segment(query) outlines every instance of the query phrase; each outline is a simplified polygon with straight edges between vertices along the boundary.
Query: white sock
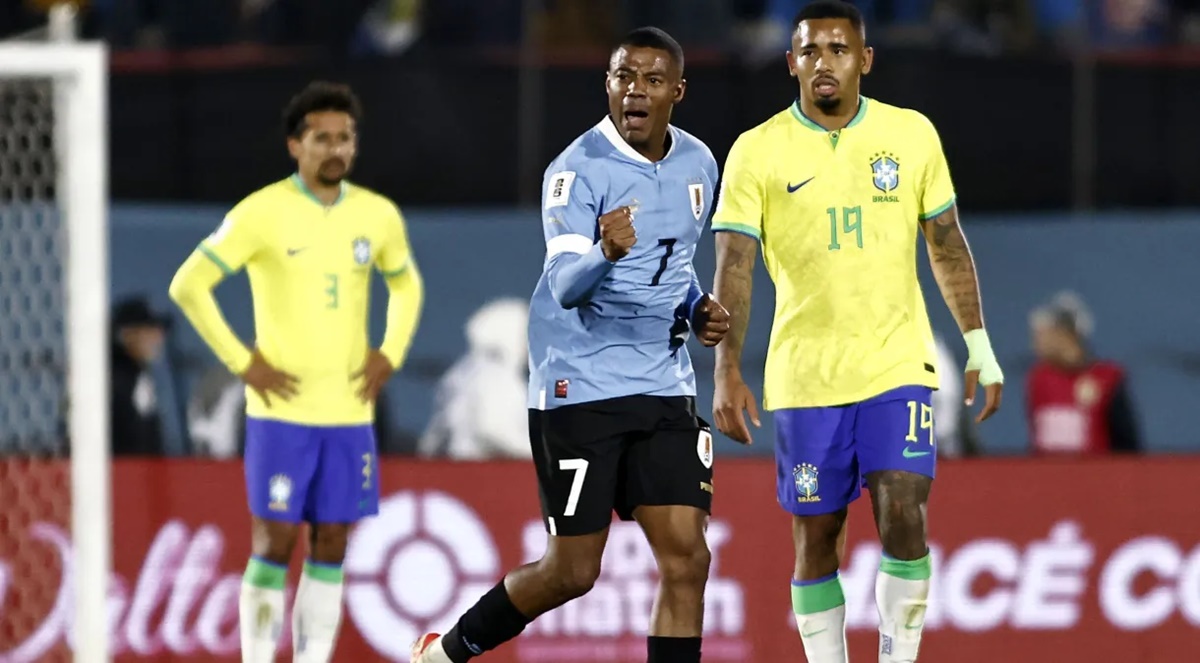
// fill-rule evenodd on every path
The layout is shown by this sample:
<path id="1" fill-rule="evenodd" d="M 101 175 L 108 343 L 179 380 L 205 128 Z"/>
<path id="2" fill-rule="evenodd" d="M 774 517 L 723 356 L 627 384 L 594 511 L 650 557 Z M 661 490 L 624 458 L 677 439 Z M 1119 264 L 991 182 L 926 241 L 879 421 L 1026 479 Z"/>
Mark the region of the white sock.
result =
<path id="1" fill-rule="evenodd" d="M 284 623 L 285 607 L 284 589 L 287 573 L 287 567 L 256 558 L 251 558 L 244 575 L 239 598 L 239 621 L 242 659 L 243 663 L 273 663 Z"/>
<path id="2" fill-rule="evenodd" d="M 792 581 L 793 609 L 808 663 L 848 663 L 845 633 L 845 601 L 839 577 L 836 573 L 825 578 L 811 581 Z"/>
<path id="3" fill-rule="evenodd" d="M 876 582 L 876 598 L 880 621 L 880 644 L 879 663 L 914 663 L 917 659 L 924 623 L 930 584 L 931 558 L 927 555 L 917 560 L 907 561 L 893 559 L 886 556 L 882 559 Z"/>
<path id="4" fill-rule="evenodd" d="M 293 639 L 294 663 L 327 663 L 331 660 L 341 622 L 343 587 L 343 573 L 340 565 L 335 565 L 306 562 L 296 596 L 293 612 Z"/>
<path id="5" fill-rule="evenodd" d="M 444 638 L 439 637 L 426 649 L 419 660 L 419 663 L 454 663 L 445 651 L 442 643 Z"/>

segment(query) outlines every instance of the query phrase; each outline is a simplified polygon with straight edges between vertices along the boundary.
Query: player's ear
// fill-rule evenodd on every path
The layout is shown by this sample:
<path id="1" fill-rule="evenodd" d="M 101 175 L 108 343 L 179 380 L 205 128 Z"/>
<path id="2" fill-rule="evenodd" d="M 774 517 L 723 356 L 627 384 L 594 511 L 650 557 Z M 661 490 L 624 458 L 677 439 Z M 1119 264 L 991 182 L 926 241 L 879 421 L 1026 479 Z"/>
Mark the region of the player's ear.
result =
<path id="1" fill-rule="evenodd" d="M 789 50 L 786 54 L 787 64 L 789 75 L 794 78 L 797 77 L 796 66 L 795 58 L 793 52 Z"/>
<path id="2" fill-rule="evenodd" d="M 289 153 L 292 158 L 298 160 L 300 155 L 301 141 L 297 138 L 293 136 L 289 136 L 287 139 L 287 144 Z"/>
<path id="3" fill-rule="evenodd" d="M 861 71 L 863 75 L 869 74 L 873 64 L 873 59 L 874 51 L 872 47 L 864 47 L 863 64 Z"/>
<path id="4" fill-rule="evenodd" d="M 678 85 L 676 86 L 673 101 L 674 105 L 680 103 L 684 98 L 686 91 L 687 83 L 686 79 L 681 79 Z"/>

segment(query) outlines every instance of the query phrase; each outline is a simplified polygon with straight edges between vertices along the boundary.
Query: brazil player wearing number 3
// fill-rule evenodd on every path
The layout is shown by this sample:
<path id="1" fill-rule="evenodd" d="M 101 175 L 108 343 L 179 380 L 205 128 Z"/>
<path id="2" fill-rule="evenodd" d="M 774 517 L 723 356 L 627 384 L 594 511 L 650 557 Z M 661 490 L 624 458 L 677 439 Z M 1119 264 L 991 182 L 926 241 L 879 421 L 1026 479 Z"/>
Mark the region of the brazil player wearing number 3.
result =
<path id="1" fill-rule="evenodd" d="M 532 296 L 529 327 L 530 375 L 528 401 L 531 442 L 548 540 L 543 559 L 512 571 L 464 614 L 444 637 L 428 634 L 414 644 L 413 663 L 462 663 L 516 637 L 532 619 L 588 592 L 596 580 L 614 511 L 623 520 L 635 519 L 645 533 L 658 564 L 660 581 L 649 626 L 647 660 L 651 663 L 695 663 L 700 661 L 704 590 L 711 556 L 703 535 L 713 496 L 712 434 L 696 413 L 694 375 L 685 341 L 693 331 L 706 347 L 718 344 L 728 329 L 728 313 L 700 288 L 691 260 L 708 220 L 718 165 L 704 143 L 669 124 L 672 107 L 684 98 L 683 51 L 668 34 L 650 27 L 631 32 L 612 53 L 606 79 L 610 112 L 574 142 L 547 168 L 542 194 L 542 222 L 546 251 L 542 274 Z"/>
<path id="2" fill-rule="evenodd" d="M 737 441 L 751 442 L 743 412 L 758 424 L 754 398 L 740 374 L 740 355 L 747 326 L 752 270 L 759 243 L 777 293 L 765 372 L 763 404 L 776 418 L 777 499 L 791 515 L 796 557 L 792 586 L 793 607 L 808 663 L 846 662 L 844 598 L 838 575 L 839 547 L 849 504 L 865 485 L 870 491 L 883 551 L 876 587 L 882 663 L 915 662 L 921 638 L 931 570 L 926 538 L 926 506 L 936 468 L 930 395 L 938 383 L 935 362 L 935 347 L 916 271 L 917 237 L 923 232 L 936 281 L 962 332 L 968 351 L 965 391 L 968 404 L 981 384 L 987 399 L 978 420 L 988 418 L 1000 405 L 1003 377 L 985 330 L 974 263 L 959 222 L 949 170 L 934 126 L 921 113 L 884 104 L 859 95 L 860 79 L 873 65 L 860 13 L 847 2 L 824 0 L 803 7 L 794 24 L 787 67 L 799 84 L 799 99 L 789 108 L 741 135 L 730 150 L 713 225 L 717 246 L 716 296 L 730 308 L 732 330 L 717 351 L 714 415 L 718 428 Z"/>
<path id="3" fill-rule="evenodd" d="M 214 353 L 247 384 L 245 475 L 252 521 L 252 555 L 244 576 L 239 606 L 242 659 L 245 663 L 273 662 L 283 623 L 287 568 L 303 521 L 310 525 L 307 557 L 293 608 L 294 661 L 324 663 L 331 659 L 340 622 L 343 583 L 341 567 L 349 529 L 355 521 L 377 513 L 379 497 L 373 418 L 375 397 L 394 370 L 400 368 L 417 325 L 424 289 L 407 241 L 404 220 L 391 200 L 345 181 L 356 154 L 359 101 L 346 86 L 314 82 L 293 99 L 283 113 L 287 146 L 298 167 L 295 175 L 253 193 L 233 208 L 221 225 L 181 266 L 170 287 L 170 294 Z M 247 348 L 225 322 L 211 291 L 220 281 L 245 267 L 254 298 L 255 349 Z M 382 274 L 389 291 L 386 335 L 377 351 L 368 346 L 367 317 L 372 268 Z"/>

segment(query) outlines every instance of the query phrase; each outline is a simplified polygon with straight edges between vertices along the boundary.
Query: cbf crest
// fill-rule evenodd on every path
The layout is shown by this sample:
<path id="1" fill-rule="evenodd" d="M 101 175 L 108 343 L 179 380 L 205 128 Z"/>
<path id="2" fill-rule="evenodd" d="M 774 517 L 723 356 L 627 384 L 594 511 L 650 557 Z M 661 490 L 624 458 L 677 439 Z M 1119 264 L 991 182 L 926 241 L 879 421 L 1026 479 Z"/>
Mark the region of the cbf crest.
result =
<path id="1" fill-rule="evenodd" d="M 353 254 L 355 262 L 360 265 L 366 265 L 370 263 L 371 255 L 371 250 L 370 241 L 364 237 L 358 237 L 352 242 Z"/>
<path id="2" fill-rule="evenodd" d="M 281 474 L 276 474 L 270 478 L 268 488 L 269 503 L 268 508 L 274 511 L 287 511 L 289 507 L 288 505 L 292 492 L 292 483 L 288 476 Z"/>
<path id="3" fill-rule="evenodd" d="M 899 172 L 900 164 L 895 156 L 886 152 L 873 155 L 871 162 L 871 168 L 873 185 L 884 194 L 890 194 L 899 187 Z M 894 202 L 899 200 L 892 196 L 877 197 L 875 202 Z"/>
<path id="4" fill-rule="evenodd" d="M 704 184 L 702 183 L 693 183 L 688 185 L 689 191 L 689 198 L 694 216 L 697 221 L 701 220 L 704 210 Z"/>
<path id="5" fill-rule="evenodd" d="M 820 501 L 820 497 L 817 495 L 819 487 L 818 480 L 818 469 L 814 465 L 807 463 L 803 463 L 796 466 L 793 470 L 793 475 L 795 487 L 798 494 L 798 502 L 803 503 L 811 503 Z"/>

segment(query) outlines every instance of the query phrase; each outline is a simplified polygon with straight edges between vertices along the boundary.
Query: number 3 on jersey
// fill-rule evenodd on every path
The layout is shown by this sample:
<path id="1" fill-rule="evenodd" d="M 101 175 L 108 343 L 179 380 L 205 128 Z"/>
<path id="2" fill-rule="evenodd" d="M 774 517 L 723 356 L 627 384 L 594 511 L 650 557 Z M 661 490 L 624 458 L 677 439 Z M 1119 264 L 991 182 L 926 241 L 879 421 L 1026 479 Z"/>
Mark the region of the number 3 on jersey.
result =
<path id="1" fill-rule="evenodd" d="M 326 309 L 337 309 L 339 301 L 338 282 L 338 274 L 325 274 L 325 280 L 326 288 L 324 291 L 326 298 Z"/>

